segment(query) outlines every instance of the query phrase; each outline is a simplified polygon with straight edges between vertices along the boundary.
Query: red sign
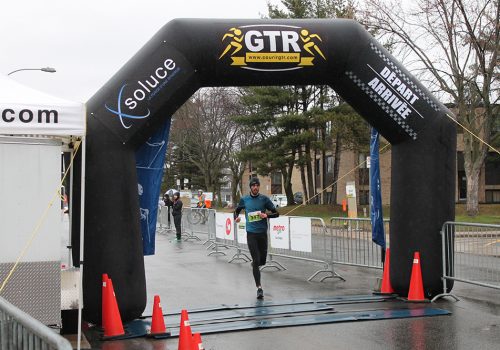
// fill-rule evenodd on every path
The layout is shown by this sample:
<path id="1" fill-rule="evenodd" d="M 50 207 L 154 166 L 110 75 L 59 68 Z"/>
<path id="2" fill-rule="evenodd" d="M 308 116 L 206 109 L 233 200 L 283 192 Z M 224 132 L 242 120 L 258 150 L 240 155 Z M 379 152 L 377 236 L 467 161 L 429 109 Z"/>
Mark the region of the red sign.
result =
<path id="1" fill-rule="evenodd" d="M 226 221 L 225 227 L 226 235 L 230 235 L 232 230 L 232 223 L 230 218 L 227 218 Z"/>

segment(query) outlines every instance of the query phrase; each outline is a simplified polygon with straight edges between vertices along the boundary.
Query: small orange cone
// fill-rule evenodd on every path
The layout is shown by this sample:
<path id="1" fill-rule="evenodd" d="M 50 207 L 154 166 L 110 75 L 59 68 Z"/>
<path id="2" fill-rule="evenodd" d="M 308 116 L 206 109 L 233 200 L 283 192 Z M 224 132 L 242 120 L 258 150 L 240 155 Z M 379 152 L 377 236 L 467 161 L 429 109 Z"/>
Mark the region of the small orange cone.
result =
<path id="1" fill-rule="evenodd" d="M 192 344 L 192 349 L 195 350 L 205 350 L 205 348 L 203 345 L 200 333 L 195 333 L 194 335 L 193 333 Z"/>
<path id="2" fill-rule="evenodd" d="M 393 294 L 394 290 L 391 284 L 390 277 L 390 250 L 388 247 L 386 250 L 385 257 L 383 273 L 382 286 L 381 284 L 380 294 Z"/>
<path id="3" fill-rule="evenodd" d="M 125 334 L 125 332 L 122 323 L 121 318 L 114 291 L 112 281 L 106 274 L 103 274 L 103 294 L 102 299 L 103 303 L 102 308 L 102 325 L 104 329 L 104 338 L 117 337 Z"/>
<path id="4" fill-rule="evenodd" d="M 181 319 L 180 324 L 179 337 L 178 350 L 192 350 L 192 334 L 188 316 L 187 310 L 183 309 L 181 312 Z"/>
<path id="5" fill-rule="evenodd" d="M 415 252 L 414 254 L 412 270 L 410 283 L 408 296 L 407 300 L 410 301 L 417 302 L 428 301 L 424 296 L 424 291 L 421 271 L 420 260 L 420 256 L 419 252 Z"/>
<path id="6" fill-rule="evenodd" d="M 150 333 L 152 335 L 170 335 L 170 332 L 167 332 L 164 320 L 162 308 L 160 302 L 160 298 L 157 294 L 154 297 L 154 303 L 152 317 L 152 321 Z"/>

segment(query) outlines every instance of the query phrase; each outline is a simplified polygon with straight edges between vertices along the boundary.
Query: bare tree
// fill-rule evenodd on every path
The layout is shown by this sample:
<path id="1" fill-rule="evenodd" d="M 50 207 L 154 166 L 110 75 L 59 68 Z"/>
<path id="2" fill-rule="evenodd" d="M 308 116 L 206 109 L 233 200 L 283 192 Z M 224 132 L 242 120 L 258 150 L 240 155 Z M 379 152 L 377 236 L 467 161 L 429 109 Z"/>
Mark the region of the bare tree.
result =
<path id="1" fill-rule="evenodd" d="M 477 0 L 473 1 L 453 0 L 416 0 L 412 6 L 403 8 L 400 1 L 382 0 L 365 0 L 366 7 L 363 18 L 366 25 L 382 37 L 388 36 L 395 48 L 400 49 L 395 54 L 408 62 L 407 67 L 415 73 L 430 89 L 456 106 L 456 120 L 469 131 L 464 130 L 464 163 L 467 180 L 467 213 L 475 216 L 478 212 L 478 188 L 480 172 L 489 148 L 470 133 L 472 133 L 487 143 L 490 141 L 492 126 L 496 114 L 495 107 L 498 101 L 500 9 L 499 0 Z"/>
<path id="2" fill-rule="evenodd" d="M 185 160 L 194 165 L 204 179 L 205 188 L 209 191 L 220 193 L 220 181 L 223 176 L 223 171 L 227 166 L 227 155 L 235 140 L 235 128 L 230 116 L 237 114 L 238 99 L 226 88 L 212 88 L 199 90 L 175 115 L 175 132 L 172 136 L 172 141 L 181 151 Z"/>

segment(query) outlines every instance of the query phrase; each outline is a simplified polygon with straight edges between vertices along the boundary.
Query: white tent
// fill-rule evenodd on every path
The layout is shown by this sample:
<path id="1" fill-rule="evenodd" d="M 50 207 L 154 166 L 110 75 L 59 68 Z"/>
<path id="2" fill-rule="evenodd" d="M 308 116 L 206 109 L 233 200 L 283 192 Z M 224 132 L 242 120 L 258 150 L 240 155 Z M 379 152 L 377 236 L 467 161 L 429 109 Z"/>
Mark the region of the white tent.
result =
<path id="1" fill-rule="evenodd" d="M 82 136 L 85 132 L 85 107 L 83 103 L 70 101 L 55 97 L 33 89 L 23 85 L 13 80 L 6 76 L 0 75 L 0 134 L 17 135 L 24 135 L 35 134 L 33 135 Z"/>
<path id="2" fill-rule="evenodd" d="M 63 229 L 62 221 L 61 200 L 58 192 L 61 188 L 61 155 L 68 142 L 80 145 L 79 140 L 84 142 L 85 128 L 85 104 L 66 100 L 49 95 L 20 84 L 6 76 L 0 75 L 0 295 L 24 311 L 46 324 L 59 324 L 61 315 L 61 241 Z M 84 144 L 81 144 L 82 158 L 84 160 Z M 82 168 L 82 179 L 85 172 Z"/>

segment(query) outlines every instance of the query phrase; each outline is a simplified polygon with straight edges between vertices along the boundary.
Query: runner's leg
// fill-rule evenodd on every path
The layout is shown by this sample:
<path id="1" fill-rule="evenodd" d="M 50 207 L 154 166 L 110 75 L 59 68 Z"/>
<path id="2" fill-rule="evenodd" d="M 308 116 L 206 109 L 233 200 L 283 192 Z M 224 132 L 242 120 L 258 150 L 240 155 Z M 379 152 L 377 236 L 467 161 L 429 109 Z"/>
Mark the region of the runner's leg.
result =
<path id="1" fill-rule="evenodd" d="M 252 259 L 252 270 L 256 286 L 256 287 L 260 287 L 261 285 L 260 281 L 261 277 L 259 266 L 259 262 L 261 259 L 259 251 L 258 234 L 251 233 L 247 233 L 247 243 Z"/>

